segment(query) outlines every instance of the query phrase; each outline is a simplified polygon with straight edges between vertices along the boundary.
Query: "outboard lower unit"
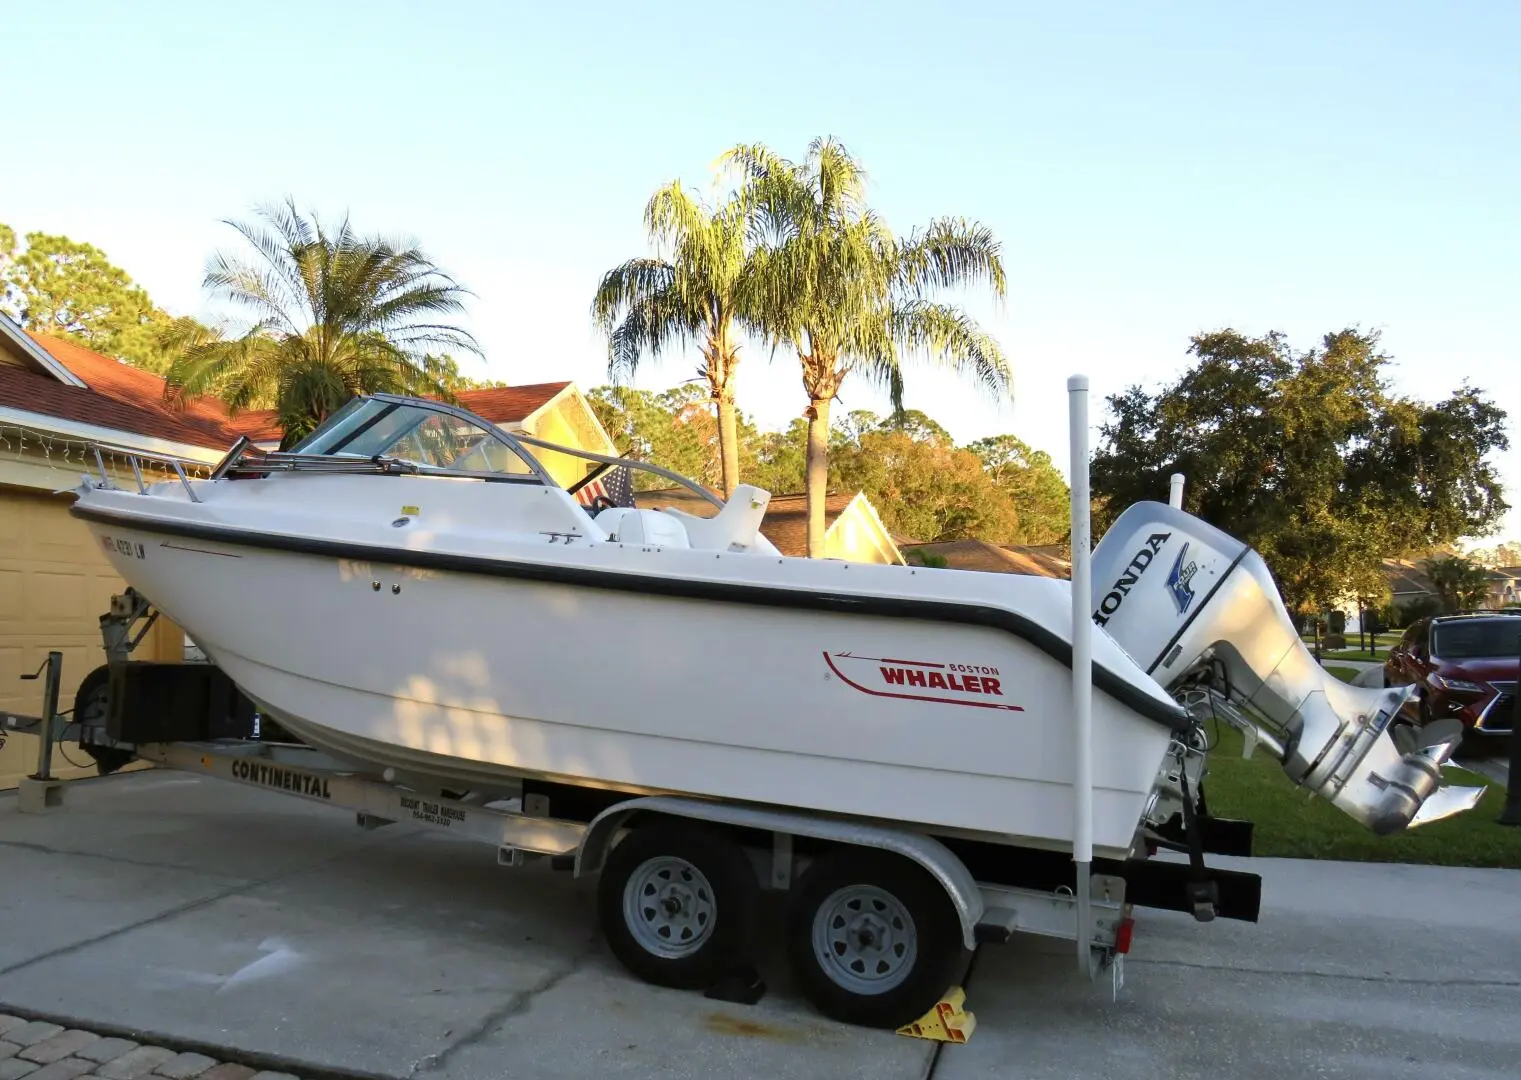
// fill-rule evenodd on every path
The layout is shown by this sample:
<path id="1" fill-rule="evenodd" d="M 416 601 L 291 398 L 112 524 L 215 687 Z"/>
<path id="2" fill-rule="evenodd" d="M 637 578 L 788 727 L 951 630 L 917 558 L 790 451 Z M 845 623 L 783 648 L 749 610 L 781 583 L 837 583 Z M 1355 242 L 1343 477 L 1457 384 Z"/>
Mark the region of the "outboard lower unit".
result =
<path id="1" fill-rule="evenodd" d="M 1094 620 L 1164 687 L 1201 719 L 1215 715 L 1276 755 L 1289 779 L 1321 796 L 1377 834 L 1387 834 L 1473 808 L 1484 788 L 1443 787 L 1440 772 L 1464 734 L 1457 721 L 1440 721 L 1417 729 L 1407 753 L 1397 748 L 1391 729 L 1415 688 L 1356 688 L 1330 675 L 1315 660 L 1298 635 L 1264 561 L 1255 551 L 1213 526 L 1168 504 L 1142 501 L 1126 509 L 1099 542 L 1092 559 Z"/>

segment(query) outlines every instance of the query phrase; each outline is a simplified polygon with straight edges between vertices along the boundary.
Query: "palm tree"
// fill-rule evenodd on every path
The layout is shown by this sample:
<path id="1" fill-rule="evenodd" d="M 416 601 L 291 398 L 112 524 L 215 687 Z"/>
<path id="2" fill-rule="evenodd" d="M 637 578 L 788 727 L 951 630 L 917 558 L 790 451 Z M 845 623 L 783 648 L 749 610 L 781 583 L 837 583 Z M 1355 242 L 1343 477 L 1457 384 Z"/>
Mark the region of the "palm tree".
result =
<path id="1" fill-rule="evenodd" d="M 1423 568 L 1438 596 L 1444 611 L 1456 611 L 1476 608 L 1485 602 L 1489 595 L 1490 587 L 1489 575 L 1485 568 L 1461 556 L 1445 555 L 1427 559 Z"/>
<path id="2" fill-rule="evenodd" d="M 895 411 L 902 412 L 902 354 L 927 352 L 931 359 L 973 377 L 992 393 L 1003 393 L 1010 383 L 1009 367 L 997 343 L 960 309 L 928 299 L 931 289 L 984 281 L 1001 300 L 1007 287 L 997 242 L 985 227 L 959 219 L 939 219 L 900 242 L 864 203 L 865 173 L 843 146 L 834 140 L 814 139 L 802 166 L 792 164 L 762 145 L 738 145 L 720 159 L 738 168 L 744 178 L 741 197 L 757 249 L 756 280 L 765 284 L 760 315 L 766 339 L 797 351 L 808 401 L 807 495 L 809 556 L 822 555 L 830 406 L 846 377 L 857 371 L 888 389 Z"/>
<path id="3" fill-rule="evenodd" d="M 747 221 L 741 205 L 732 199 L 713 213 L 674 182 L 658 190 L 647 203 L 643 219 L 653 242 L 670 246 L 670 260 L 634 257 L 604 274 L 591 305 L 593 319 L 608 339 L 610 376 L 633 376 L 645 351 L 657 358 L 663 349 L 695 342 L 702 358 L 698 373 L 707 380 L 717 411 L 722 483 L 727 498 L 739 482 L 738 445 L 733 382 L 739 358 L 741 330 L 752 324 L 757 288 L 753 261 L 746 245 Z"/>
<path id="4" fill-rule="evenodd" d="M 253 321 L 233 336 L 180 318 L 165 331 L 163 343 L 176 357 L 167 374 L 166 396 L 172 400 L 208 392 L 218 393 L 233 412 L 272 398 L 284 431 L 282 449 L 301 439 L 354 395 L 370 392 L 396 392 L 454 399 L 449 389 L 449 361 L 432 354 L 431 347 L 482 353 L 469 333 L 437 320 L 463 310 L 462 298 L 470 294 L 437 268 L 414 243 L 358 236 L 345 217 L 331 234 L 314 215 L 307 220 L 288 199 L 283 205 L 259 208 L 263 226 L 229 222 L 251 245 L 257 257 L 247 262 L 221 252 L 211 258 L 203 284 L 216 296 L 247 312 Z"/>

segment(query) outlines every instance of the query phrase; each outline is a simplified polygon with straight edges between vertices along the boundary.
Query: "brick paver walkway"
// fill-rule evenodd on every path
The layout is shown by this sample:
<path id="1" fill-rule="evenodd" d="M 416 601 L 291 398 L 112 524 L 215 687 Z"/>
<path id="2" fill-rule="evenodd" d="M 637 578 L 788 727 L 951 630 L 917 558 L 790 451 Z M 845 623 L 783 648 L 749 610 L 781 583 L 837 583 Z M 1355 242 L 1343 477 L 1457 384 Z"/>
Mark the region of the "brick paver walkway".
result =
<path id="1" fill-rule="evenodd" d="M 179 1053 L 163 1047 L 139 1044 L 122 1038 L 103 1037 L 90 1032 L 0 1013 L 0 1080 L 80 1080 L 85 1077 L 106 1080 L 298 1080 L 292 1074 L 257 1070 L 241 1064 L 219 1061 L 199 1053 Z"/>

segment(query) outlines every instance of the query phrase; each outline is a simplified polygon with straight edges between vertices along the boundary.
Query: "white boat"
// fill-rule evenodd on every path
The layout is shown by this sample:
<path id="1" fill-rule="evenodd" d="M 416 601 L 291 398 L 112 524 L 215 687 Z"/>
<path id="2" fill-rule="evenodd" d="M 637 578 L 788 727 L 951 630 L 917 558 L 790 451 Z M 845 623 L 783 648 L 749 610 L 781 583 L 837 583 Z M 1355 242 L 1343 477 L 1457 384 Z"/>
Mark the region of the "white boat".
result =
<path id="1" fill-rule="evenodd" d="M 1032 577 L 784 557 L 758 532 L 769 495 L 743 485 L 726 504 L 687 479 L 663 472 L 721 506 L 712 517 L 580 502 L 551 478 L 522 438 L 439 402 L 377 394 L 354 401 L 288 454 L 252 455 L 240 444 L 207 480 L 169 481 L 133 490 L 86 482 L 74 506 L 122 576 L 186 631 L 210 659 L 286 730 L 337 758 L 448 790 L 506 790 L 522 776 L 637 793 L 682 793 L 903 823 L 1006 843 L 1071 849 L 1073 764 L 1070 582 Z M 1436 785 L 1390 773 L 1404 765 L 1385 728 L 1407 691 L 1355 691 L 1313 669 L 1259 560 L 1216 529 L 1160 504 L 1141 504 L 1122 518 L 1094 554 L 1093 835 L 1095 855 L 1122 859 L 1136 850 L 1143 829 L 1179 811 L 1175 760 L 1196 722 L 1175 691 L 1229 653 L 1233 691 L 1283 679 L 1285 656 L 1295 660 L 1288 691 L 1251 730 L 1304 766 L 1292 779 L 1337 792 L 1338 805 L 1384 832 L 1413 820 Z M 1195 566 L 1185 586 L 1201 594 L 1180 641 L 1159 569 L 1176 547 Z M 1347 783 L 1362 762 L 1383 770 L 1383 787 Z M 1452 747 L 1443 741 L 1415 771 L 1427 779 Z M 1164 658 L 1176 677 L 1153 677 Z"/>
<path id="2" fill-rule="evenodd" d="M 1471 809 L 1481 790 L 1442 787 L 1440 770 L 1462 735 L 1455 723 L 1392 733 L 1411 689 L 1356 689 L 1329 677 L 1304 650 L 1260 557 L 1215 528 L 1163 503 L 1129 507 L 1080 567 L 1091 580 L 1091 623 L 1067 580 L 781 556 L 759 531 L 769 494 L 741 485 L 727 503 L 667 470 L 513 436 L 466 412 L 432 401 L 377 394 L 355 400 L 289 453 L 254 454 L 240 441 L 209 477 L 127 487 L 85 478 L 73 507 L 134 591 L 101 620 L 112 662 L 109 738 L 75 705 L 92 754 L 125 754 L 361 809 L 361 820 L 405 818 L 496 842 L 503 860 L 550 854 L 599 875 L 599 912 L 616 955 L 642 978 L 672 986 L 713 986 L 749 948 L 753 892 L 790 887 L 789 955 L 803 991 L 828 1015 L 892 1027 L 926 1014 L 976 943 L 1026 931 L 1072 937 L 1090 975 L 1124 957 L 1133 904 L 1256 920 L 1260 882 L 1251 874 L 1203 867 L 1203 852 L 1243 853 L 1239 831 L 1203 813 L 1209 719 L 1224 720 L 1282 763 L 1286 776 L 1381 834 Z M 215 739 L 191 703 L 194 673 L 135 720 L 115 695 L 154 665 L 123 664 L 126 623 L 141 613 L 143 595 L 176 622 L 260 711 L 334 767 L 295 764 L 294 749 Z M 659 473 L 712 501 L 712 516 L 582 501 L 556 482 L 530 447 Z M 1189 851 L 1188 866 L 1146 859 L 1161 844 Z"/>

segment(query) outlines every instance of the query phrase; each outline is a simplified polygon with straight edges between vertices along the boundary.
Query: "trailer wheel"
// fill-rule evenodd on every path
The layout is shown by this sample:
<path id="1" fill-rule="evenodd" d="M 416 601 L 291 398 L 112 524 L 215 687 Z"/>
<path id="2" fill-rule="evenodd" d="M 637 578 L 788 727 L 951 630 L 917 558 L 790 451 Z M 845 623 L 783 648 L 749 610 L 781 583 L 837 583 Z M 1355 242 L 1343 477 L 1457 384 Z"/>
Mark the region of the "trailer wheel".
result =
<path id="1" fill-rule="evenodd" d="M 789 960 L 802 991 L 820 1012 L 841 1021 L 862 1026 L 896 1028 L 923 1017 L 958 978 L 971 953 L 963 943 L 960 921 L 946 890 L 921 867 L 902 856 L 863 848 L 843 847 L 817 858 L 802 877 L 790 905 L 787 931 Z"/>
<path id="2" fill-rule="evenodd" d="M 751 939 L 759 890 L 753 869 L 738 846 L 718 830 L 702 824 L 659 819 L 635 829 L 611 850 L 597 884 L 599 920 L 614 956 L 637 977 L 656 985 L 685 989 L 710 988 L 738 960 Z"/>

